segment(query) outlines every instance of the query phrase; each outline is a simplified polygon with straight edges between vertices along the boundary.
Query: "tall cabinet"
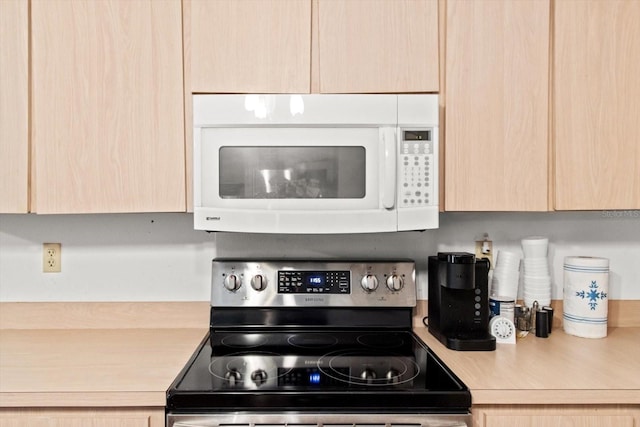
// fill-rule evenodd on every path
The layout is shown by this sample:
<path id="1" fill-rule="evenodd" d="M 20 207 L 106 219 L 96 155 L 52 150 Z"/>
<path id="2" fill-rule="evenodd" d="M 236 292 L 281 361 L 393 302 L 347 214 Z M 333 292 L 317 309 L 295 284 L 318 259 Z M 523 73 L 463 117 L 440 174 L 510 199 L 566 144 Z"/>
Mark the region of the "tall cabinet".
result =
<path id="1" fill-rule="evenodd" d="M 555 1 L 555 25 L 553 81 L 554 103 L 555 183 L 555 208 L 561 210 L 620 209 L 640 209 L 640 2 L 625 0 L 600 0 L 567 1 Z"/>
<path id="2" fill-rule="evenodd" d="M 42 213 L 92 213 L 96 212 L 185 211 L 185 173 L 182 60 L 181 2 L 177 0 L 156 1 L 152 0 L 77 0 L 59 1 L 33 0 L 31 4 L 32 54 L 32 142 L 35 156 L 32 160 L 33 179 L 32 210 Z"/>
<path id="3" fill-rule="evenodd" d="M 515 1 L 505 0 L 488 1 L 448 0 L 446 4 L 446 69 L 445 100 L 446 108 L 445 131 L 445 209 L 449 211 L 547 211 L 549 206 L 548 199 L 549 162 L 548 151 L 550 5 L 548 0 Z"/>
<path id="4" fill-rule="evenodd" d="M 28 0 L 1 0 L 0 5 L 0 213 L 24 213 L 28 211 L 28 173 L 29 169 L 28 108 Z"/>

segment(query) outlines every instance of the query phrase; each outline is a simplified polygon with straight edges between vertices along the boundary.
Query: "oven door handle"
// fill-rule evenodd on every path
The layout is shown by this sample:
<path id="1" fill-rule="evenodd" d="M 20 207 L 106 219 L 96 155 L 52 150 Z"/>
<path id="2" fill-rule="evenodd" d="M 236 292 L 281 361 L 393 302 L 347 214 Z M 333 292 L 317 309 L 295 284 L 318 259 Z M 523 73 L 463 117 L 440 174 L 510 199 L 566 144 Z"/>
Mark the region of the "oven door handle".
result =
<path id="1" fill-rule="evenodd" d="M 429 414 L 417 416 L 413 415 L 408 417 L 398 414 L 310 414 L 306 415 L 302 414 L 264 414 L 258 413 L 250 415 L 217 416 L 212 414 L 190 415 L 185 419 L 177 419 L 169 414 L 167 427 L 255 427 L 261 425 L 269 425 L 275 427 L 287 427 L 298 426 L 303 427 L 349 426 L 354 427 L 358 425 L 384 426 L 391 427 L 467 427 L 471 425 L 471 416 L 462 414 L 455 415 Z"/>
<path id="2" fill-rule="evenodd" d="M 393 209 L 396 201 L 396 166 L 397 147 L 396 140 L 396 129 L 392 127 L 384 127 L 380 129 L 380 139 L 384 152 L 382 158 L 382 178 L 380 182 L 382 190 L 382 206 L 386 209 Z"/>
<path id="3" fill-rule="evenodd" d="M 439 420 L 434 424 L 428 419 L 427 419 L 421 423 L 423 424 L 410 424 L 408 425 L 419 427 L 468 427 L 467 423 L 463 421 L 455 421 Z M 171 427 L 220 427 L 220 423 L 218 422 L 203 420 L 196 421 L 178 421 L 171 425 Z M 353 425 L 353 423 L 345 423 L 345 425 Z M 285 427 L 286 423 L 281 425 Z M 400 425 L 407 425 L 401 423 Z"/>
<path id="4" fill-rule="evenodd" d="M 176 422 L 171 426 L 174 427 L 218 427 L 218 423 L 210 422 L 205 421 L 207 420 L 202 420 L 198 421 L 180 421 Z"/>

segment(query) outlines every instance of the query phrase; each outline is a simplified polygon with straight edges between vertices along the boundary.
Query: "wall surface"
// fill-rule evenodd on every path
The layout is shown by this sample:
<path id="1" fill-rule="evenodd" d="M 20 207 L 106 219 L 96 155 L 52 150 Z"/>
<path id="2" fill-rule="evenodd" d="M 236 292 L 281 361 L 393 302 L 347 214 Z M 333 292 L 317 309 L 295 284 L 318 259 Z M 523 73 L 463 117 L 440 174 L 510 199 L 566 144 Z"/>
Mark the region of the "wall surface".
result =
<path id="1" fill-rule="evenodd" d="M 640 299 L 640 211 L 574 213 L 441 213 L 441 228 L 432 231 L 357 235 L 274 235 L 211 233 L 193 230 L 191 214 L 46 215 L 0 215 L 0 301 L 207 301 L 210 294 L 210 262 L 213 257 L 382 258 L 411 258 L 417 260 L 419 297 L 426 298 L 426 258 L 438 251 L 473 251 L 475 239 L 487 232 L 494 243 L 494 251 L 511 250 L 521 254 L 520 239 L 532 235 L 545 235 L 550 239 L 549 259 L 553 274 L 554 298 L 562 298 L 562 265 L 564 257 L 570 255 L 602 256 L 611 259 L 610 298 L 615 299 Z M 42 246 L 43 242 L 60 242 L 62 246 L 62 273 L 42 273 Z"/>
<path id="2" fill-rule="evenodd" d="M 610 259 L 609 297 L 613 299 L 640 299 L 640 211 L 596 211 L 590 212 L 514 213 L 448 213 L 441 215 L 441 226 L 438 237 L 438 251 L 461 250 L 474 251 L 474 243 L 469 241 L 471 236 L 482 237 L 482 233 L 488 233 L 493 242 L 494 259 L 499 250 L 513 251 L 522 257 L 520 239 L 530 236 L 544 236 L 549 238 L 549 252 L 548 257 L 552 277 L 553 299 L 562 299 L 563 265 L 565 256 L 587 256 L 602 257 Z M 522 286 L 520 286 L 520 296 L 522 296 Z"/>

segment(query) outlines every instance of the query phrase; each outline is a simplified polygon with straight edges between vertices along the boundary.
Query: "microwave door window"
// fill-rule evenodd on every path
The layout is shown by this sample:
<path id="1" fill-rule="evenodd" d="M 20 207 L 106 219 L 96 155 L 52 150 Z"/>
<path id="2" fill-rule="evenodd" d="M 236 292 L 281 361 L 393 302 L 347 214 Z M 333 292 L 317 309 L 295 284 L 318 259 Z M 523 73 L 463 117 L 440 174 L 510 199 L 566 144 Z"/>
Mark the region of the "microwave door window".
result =
<path id="1" fill-rule="evenodd" d="M 360 146 L 227 146 L 219 149 L 219 194 L 222 199 L 350 199 L 364 198 L 366 193 L 366 163 L 365 148 Z"/>

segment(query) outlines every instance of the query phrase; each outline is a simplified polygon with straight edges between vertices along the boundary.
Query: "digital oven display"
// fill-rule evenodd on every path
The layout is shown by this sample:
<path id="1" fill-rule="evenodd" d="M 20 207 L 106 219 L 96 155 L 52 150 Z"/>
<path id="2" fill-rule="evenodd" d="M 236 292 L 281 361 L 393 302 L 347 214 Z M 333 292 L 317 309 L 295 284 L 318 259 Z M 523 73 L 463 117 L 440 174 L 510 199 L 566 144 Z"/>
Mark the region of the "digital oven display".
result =
<path id="1" fill-rule="evenodd" d="M 283 293 L 287 294 L 294 293 L 310 294 L 314 293 L 335 294 L 350 294 L 350 271 L 294 271 L 282 270 L 278 272 L 278 293 Z"/>
<path id="2" fill-rule="evenodd" d="M 326 374 L 317 368 L 278 368 L 278 385 L 281 386 L 304 387 L 325 386 L 337 385 L 344 386 L 348 384 L 338 378 L 334 378 Z M 350 374 L 350 369 L 346 367 L 334 367 L 332 371 L 340 376 L 338 377 L 349 378 Z"/>

